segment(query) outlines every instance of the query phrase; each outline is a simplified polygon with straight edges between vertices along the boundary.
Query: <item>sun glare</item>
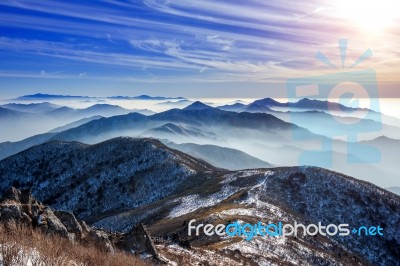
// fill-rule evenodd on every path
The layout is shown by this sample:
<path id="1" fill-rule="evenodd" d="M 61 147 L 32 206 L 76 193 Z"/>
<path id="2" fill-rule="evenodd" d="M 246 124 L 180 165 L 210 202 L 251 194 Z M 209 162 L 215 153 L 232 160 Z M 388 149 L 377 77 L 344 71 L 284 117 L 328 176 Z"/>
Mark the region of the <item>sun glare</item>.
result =
<path id="1" fill-rule="evenodd" d="M 400 0 L 338 0 L 337 5 L 338 14 L 345 19 L 351 20 L 357 25 L 370 32 L 379 32 L 391 26 L 393 26 L 399 16 L 400 8 Z"/>

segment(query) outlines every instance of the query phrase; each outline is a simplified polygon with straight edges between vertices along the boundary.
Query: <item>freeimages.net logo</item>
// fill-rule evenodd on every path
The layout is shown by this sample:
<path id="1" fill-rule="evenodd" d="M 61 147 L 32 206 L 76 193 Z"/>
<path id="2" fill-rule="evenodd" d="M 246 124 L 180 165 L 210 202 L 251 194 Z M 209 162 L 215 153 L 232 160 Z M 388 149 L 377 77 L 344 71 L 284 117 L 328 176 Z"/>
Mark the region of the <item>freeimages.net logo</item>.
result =
<path id="1" fill-rule="evenodd" d="M 354 71 L 352 69 L 364 61 L 372 56 L 372 51 L 368 49 L 348 68 L 352 71 L 347 71 L 337 72 L 327 75 L 291 79 L 287 80 L 287 93 L 291 103 L 289 106 L 295 108 L 294 102 L 307 98 L 317 98 L 325 102 L 327 106 L 323 107 L 324 111 L 329 115 L 324 122 L 330 125 L 332 125 L 326 133 L 327 138 L 320 138 L 321 144 L 320 149 L 316 150 L 307 150 L 301 153 L 298 160 L 298 165 L 313 165 L 317 164 L 322 167 L 331 167 L 333 162 L 333 139 L 339 137 L 345 137 L 347 140 L 347 150 L 346 157 L 348 163 L 378 163 L 381 159 L 381 154 L 379 150 L 371 146 L 358 143 L 359 134 L 374 132 L 378 131 L 382 129 L 382 123 L 380 113 L 378 90 L 375 70 L 369 69 Z M 304 141 L 311 140 L 312 135 L 294 128 L 292 132 L 294 140 L 299 141 Z M 339 44 L 342 66 L 344 70 L 346 65 L 347 40 L 341 39 Z M 304 117 L 297 112 L 290 112 L 290 121 L 296 125 L 302 124 Z M 316 56 L 317 59 L 333 69 L 338 69 L 324 54 L 318 52 Z M 361 108 L 360 99 L 367 101 L 366 108 Z M 378 123 L 370 124 L 366 127 L 364 123 L 369 120 L 373 120 Z M 351 120 L 344 118 L 349 116 L 352 118 Z"/>

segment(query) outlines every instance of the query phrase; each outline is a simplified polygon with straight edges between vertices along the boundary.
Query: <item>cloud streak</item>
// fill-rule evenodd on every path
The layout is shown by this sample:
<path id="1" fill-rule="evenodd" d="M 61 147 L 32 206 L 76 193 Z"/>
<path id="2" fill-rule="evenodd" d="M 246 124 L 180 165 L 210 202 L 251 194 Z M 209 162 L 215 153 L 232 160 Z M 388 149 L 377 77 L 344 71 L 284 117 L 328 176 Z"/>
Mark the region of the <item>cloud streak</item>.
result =
<path id="1" fill-rule="evenodd" d="M 165 82 L 169 80 L 188 82 L 268 82 L 285 82 L 286 78 L 328 73 L 324 66 L 313 58 L 319 49 L 336 63 L 339 58 L 337 39 L 351 37 L 348 59 L 354 61 L 366 48 L 371 48 L 376 56 L 370 63 L 370 67 L 376 67 L 385 79 L 393 79 L 393 68 L 398 67 L 400 50 L 397 38 L 399 32 L 397 28 L 388 29 L 378 38 L 371 38 L 357 28 L 349 26 L 349 21 L 338 16 L 334 6 L 321 0 L 308 0 L 300 4 L 296 1 L 272 1 L 250 0 L 243 3 L 210 0 L 174 1 L 157 0 L 131 1 L 105 0 L 94 4 L 90 1 L 75 3 L 64 1 L 5 0 L 0 3 L 0 26 L 6 29 L 0 36 L 0 54 L 5 57 L 13 58 L 12 64 L 4 64 L 0 67 L 1 77 L 22 75 L 43 78 L 68 78 L 91 79 L 95 77 L 129 80 L 129 71 L 133 80 L 147 80 Z M 72 75 L 54 74 L 61 63 L 68 69 L 77 68 Z M 40 66 L 54 75 L 37 75 Z M 115 68 L 121 69 L 122 74 L 116 74 Z M 36 59 L 41 64 L 34 65 Z M 28 60 L 33 63 L 23 64 Z"/>

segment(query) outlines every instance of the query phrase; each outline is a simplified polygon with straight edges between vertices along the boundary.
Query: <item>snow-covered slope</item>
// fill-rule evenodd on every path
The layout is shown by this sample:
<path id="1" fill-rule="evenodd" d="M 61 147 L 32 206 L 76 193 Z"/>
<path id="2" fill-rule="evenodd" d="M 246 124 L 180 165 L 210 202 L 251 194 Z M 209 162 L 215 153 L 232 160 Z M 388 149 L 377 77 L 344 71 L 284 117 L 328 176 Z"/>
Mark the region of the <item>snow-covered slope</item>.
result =
<path id="1" fill-rule="evenodd" d="M 102 215 L 136 207 L 156 201 L 174 193 L 181 183 L 204 172 L 214 170 L 213 166 L 182 153 L 171 149 L 152 139 L 117 138 L 92 146 L 79 143 L 51 142 L 34 147 L 0 162 L 0 194 L 13 185 L 17 187 L 31 187 L 33 194 L 40 200 L 58 209 L 73 211 L 80 218 L 90 220 Z"/>
<path id="2" fill-rule="evenodd" d="M 294 167 L 230 171 L 218 169 L 203 161 L 167 147 L 153 139 L 116 138 L 96 145 L 87 145 L 75 142 L 52 142 L 37 146 L 16 155 L 0 161 L 0 193 L 12 186 L 21 187 L 31 187 L 34 196 L 58 209 L 72 211 L 79 217 L 97 226 L 119 231 L 128 231 L 134 224 L 145 223 L 153 236 L 169 236 L 177 233 L 182 240 L 188 241 L 193 248 L 188 249 L 173 243 L 157 245 L 159 250 L 172 264 L 185 265 L 209 262 L 213 265 L 286 265 L 396 265 L 400 260 L 400 197 L 371 184 L 338 173 L 315 167 Z M 384 231 L 384 236 L 368 236 L 351 234 L 345 237 L 333 236 L 264 237 L 257 236 L 249 242 L 242 237 L 207 237 L 203 234 L 189 237 L 187 233 L 187 223 L 193 218 L 199 223 L 220 223 L 227 224 L 233 221 L 241 221 L 254 224 L 258 221 L 311 224 L 349 224 L 350 229 L 362 226 L 381 226 Z"/>
<path id="3" fill-rule="evenodd" d="M 281 265 L 286 263 L 293 265 L 397 265 L 400 259 L 400 197 L 371 184 L 320 168 L 310 167 L 295 167 L 242 171 L 225 175 L 218 183 L 221 187 L 217 192 L 192 194 L 174 199 L 173 203 L 180 203 L 171 207 L 171 202 L 166 202 L 165 206 L 169 209 L 167 216 L 152 224 L 152 234 L 162 235 L 168 232 L 187 236 L 187 222 L 195 218 L 197 223 L 227 224 L 237 220 L 254 224 L 260 221 L 268 223 L 276 223 L 280 221 L 291 224 L 295 222 L 305 224 L 349 224 L 350 230 L 363 226 L 380 226 L 384 228 L 384 236 L 369 236 L 353 234 L 346 236 L 321 236 L 275 237 L 257 236 L 249 242 L 242 237 L 228 238 L 208 237 L 204 235 L 189 238 L 195 248 L 189 251 L 175 246 L 159 245 L 166 257 L 190 261 L 195 264 L 204 261 L 218 261 L 217 265 L 238 264 L 245 264 L 248 260 L 259 265 Z"/>

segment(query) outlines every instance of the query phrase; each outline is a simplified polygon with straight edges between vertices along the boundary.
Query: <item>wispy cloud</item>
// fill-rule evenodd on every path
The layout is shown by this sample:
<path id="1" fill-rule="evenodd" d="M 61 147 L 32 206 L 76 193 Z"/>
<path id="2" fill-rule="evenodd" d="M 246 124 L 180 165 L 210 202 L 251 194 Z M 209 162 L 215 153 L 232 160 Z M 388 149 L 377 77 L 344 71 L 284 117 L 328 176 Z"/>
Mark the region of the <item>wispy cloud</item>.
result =
<path id="1" fill-rule="evenodd" d="M 348 59 L 354 61 L 366 48 L 373 48 L 376 58 L 370 61 L 370 67 L 379 67 L 382 77 L 393 77 L 393 69 L 398 68 L 400 49 L 397 40 L 399 31 L 396 27 L 386 31 L 378 38 L 371 38 L 338 15 L 333 4 L 321 0 L 293 1 L 274 1 L 252 0 L 241 2 L 206 0 L 177 0 L 173 1 L 157 0 L 130 1 L 108 0 L 96 3 L 85 1 L 78 3 L 63 1 L 4 0 L 0 4 L 0 26 L 7 29 L 19 28 L 19 31 L 4 31 L 0 38 L 0 53 L 6 57 L 18 57 L 20 61 L 2 64 L 0 76 L 6 77 L 7 73 L 12 77 L 20 75 L 41 78 L 77 78 L 82 79 L 105 78 L 137 81 L 149 79 L 153 82 L 185 81 L 192 82 L 277 82 L 292 77 L 327 73 L 325 67 L 314 59 L 315 53 L 320 50 L 333 60 L 340 60 L 336 41 L 340 38 L 350 38 Z M 56 73 L 62 64 L 72 74 Z M 24 58 L 30 62 L 24 65 Z M 42 73 L 36 69 L 45 68 Z"/>

